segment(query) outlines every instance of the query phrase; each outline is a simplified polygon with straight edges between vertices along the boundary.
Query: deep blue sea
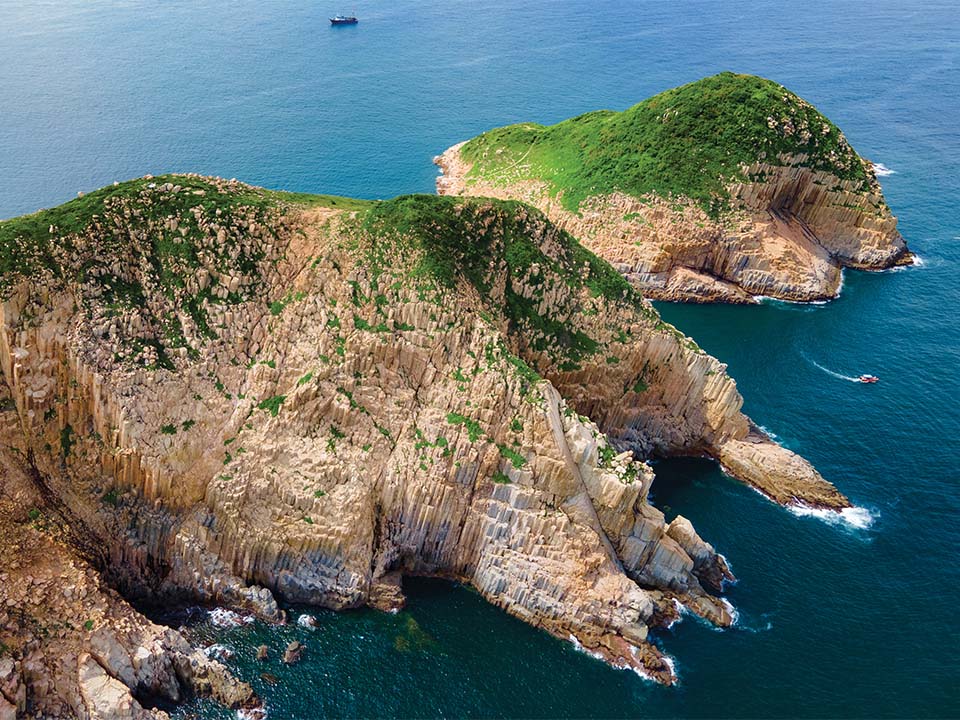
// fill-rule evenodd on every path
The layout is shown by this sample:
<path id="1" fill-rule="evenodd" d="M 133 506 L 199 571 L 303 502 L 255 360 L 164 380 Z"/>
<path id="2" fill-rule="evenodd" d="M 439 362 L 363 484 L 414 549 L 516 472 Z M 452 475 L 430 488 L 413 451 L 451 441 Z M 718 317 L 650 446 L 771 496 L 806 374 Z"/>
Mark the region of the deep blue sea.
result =
<path id="1" fill-rule="evenodd" d="M 658 463 L 654 501 L 671 516 L 682 512 L 729 560 L 740 581 L 730 592 L 741 622 L 722 633 L 689 618 L 657 639 L 677 662 L 681 683 L 669 690 L 612 669 L 486 605 L 474 592 L 439 582 L 410 582 L 408 610 L 398 615 L 316 612 L 319 628 L 195 628 L 195 637 L 236 650 L 229 664 L 265 697 L 270 718 L 357 717 L 937 717 L 960 715 L 960 457 L 960 8 L 955 1 L 657 2 L 590 0 L 332 2 L 325 0 L 0 0 L 0 218 L 29 212 L 112 182 L 151 173 L 194 170 L 276 188 L 378 198 L 433 189 L 432 155 L 487 128 L 523 120 L 552 122 L 596 108 L 622 109 L 661 90 L 727 69 L 775 78 L 812 102 L 842 127 L 859 153 L 895 171 L 880 180 L 921 267 L 879 274 L 847 273 L 842 299 L 825 305 L 770 304 L 751 308 L 660 306 L 664 316 L 729 365 L 753 418 L 813 464 L 873 518 L 865 529 L 795 516 L 723 476 L 710 461 L 680 460 Z M 285 669 L 276 658 L 293 636 L 309 647 L 302 664 Z M 354 9 L 362 21 L 356 27 L 330 28 L 327 16 Z M 263 667 L 250 658 L 259 643 L 271 646 L 274 659 Z M 876 386 L 860 386 L 837 375 L 879 374 Z M 229 717 L 207 703 L 188 708 L 200 717 Z"/>

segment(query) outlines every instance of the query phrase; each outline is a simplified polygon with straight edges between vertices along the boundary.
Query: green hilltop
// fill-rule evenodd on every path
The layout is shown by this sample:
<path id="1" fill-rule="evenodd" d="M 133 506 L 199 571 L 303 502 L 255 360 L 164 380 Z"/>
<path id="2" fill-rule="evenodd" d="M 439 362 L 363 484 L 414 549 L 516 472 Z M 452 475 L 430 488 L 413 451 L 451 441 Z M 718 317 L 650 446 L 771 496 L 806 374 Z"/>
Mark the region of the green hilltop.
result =
<path id="1" fill-rule="evenodd" d="M 60 206 L 0 222 L 0 299 L 25 280 L 75 287 L 83 310 L 114 317 L 138 310 L 154 330 L 152 336 L 139 339 L 119 358 L 136 357 L 146 344 L 155 349 L 157 367 L 173 368 L 174 351 L 183 347 L 191 357 L 196 350 L 188 339 L 197 333 L 210 340 L 218 335 L 207 310 L 208 302 L 227 306 L 258 299 L 276 315 L 287 300 L 270 302 L 268 275 L 283 251 L 283 237 L 296 228 L 297 211 L 318 207 L 343 210 L 347 245 L 371 277 L 393 276 L 437 299 L 466 283 L 476 291 L 487 312 L 506 320 L 509 335 L 522 336 L 532 349 L 546 353 L 569 370 L 597 351 L 600 343 L 569 319 L 600 306 L 628 308 L 655 322 L 655 316 L 640 295 L 615 269 L 550 222 L 538 209 L 515 201 L 408 194 L 384 202 L 271 191 L 238 182 L 192 175 L 165 175 L 119 183 L 79 197 Z M 191 280 L 206 269 L 219 278 L 201 286 Z M 544 309 L 543 298 L 551 298 L 550 309 Z M 196 333 L 184 328 L 188 318 Z M 230 278 L 241 282 L 228 288 Z"/>
<path id="2" fill-rule="evenodd" d="M 562 193 L 563 206 L 574 212 L 586 197 L 618 191 L 637 197 L 650 193 L 665 197 L 687 196 L 716 216 L 726 204 L 725 179 L 742 177 L 741 165 L 761 160 L 777 164 L 779 154 L 806 155 L 803 165 L 830 172 L 839 179 L 862 182 L 865 190 L 869 180 L 864 162 L 847 142 L 840 130 L 806 101 L 775 82 L 755 76 L 724 72 L 659 94 L 621 112 L 595 111 L 549 126 L 526 123 L 491 130 L 467 142 L 461 150 L 463 158 L 474 165 L 469 176 L 489 184 L 507 184 L 530 179 L 545 181 L 553 193 Z"/>
<path id="3" fill-rule="evenodd" d="M 360 210 L 372 204 L 368 201 L 335 196 L 283 192 L 254 187 L 239 182 L 188 174 L 170 174 L 140 178 L 110 185 L 57 206 L 0 222 L 0 296 L 19 280 L 31 277 L 44 268 L 59 277 L 63 272 L 58 256 L 71 252 L 80 236 L 97 225 L 107 248 L 125 244 L 127 228 L 117 223 L 118 216 L 136 220 L 143 229 L 157 229 L 150 237 L 153 263 L 164 280 L 176 283 L 176 276 L 163 270 L 172 261 L 184 261 L 194 266 L 203 233 L 196 218 L 205 215 L 228 223 L 239 208 L 265 219 L 271 211 L 289 206 L 324 207 L 347 210 Z M 185 220 L 182 231 L 176 232 L 168 228 L 151 227 L 172 216 Z"/>

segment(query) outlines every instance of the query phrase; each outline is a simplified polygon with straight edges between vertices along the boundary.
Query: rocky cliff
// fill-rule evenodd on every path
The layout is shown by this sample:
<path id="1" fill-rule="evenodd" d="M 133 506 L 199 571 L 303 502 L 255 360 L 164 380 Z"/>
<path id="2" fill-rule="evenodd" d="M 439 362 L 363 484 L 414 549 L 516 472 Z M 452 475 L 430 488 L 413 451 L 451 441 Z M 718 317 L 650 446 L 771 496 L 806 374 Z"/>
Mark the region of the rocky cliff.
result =
<path id="1" fill-rule="evenodd" d="M 718 595 L 731 576 L 722 557 L 680 516 L 670 523 L 647 500 L 653 472 L 642 460 L 653 454 L 708 454 L 776 501 L 840 510 L 850 503 L 802 459 L 768 440 L 739 412 L 743 401 L 722 365 L 665 322 L 623 277 L 530 206 L 514 202 L 411 196 L 381 203 L 276 193 L 193 175 L 125 182 L 36 215 L 0 223 L 0 367 L 9 390 L 8 422 L 26 487 L 41 488 L 50 507 L 70 508 L 68 536 L 100 549 L 89 561 L 127 598 L 228 604 L 279 620 L 278 600 L 340 608 L 402 604 L 397 574 L 444 576 L 472 584 L 490 603 L 618 664 L 672 683 L 672 666 L 646 637 L 649 629 L 676 617 L 678 603 L 721 626 L 731 623 L 730 608 Z M 75 699 L 99 684 L 143 694 L 139 677 L 107 662 L 85 625 L 74 655 L 64 656 L 66 704 L 84 717 Z M 2 633 L 20 683 L 7 702 L 47 702 L 46 675 L 24 671 L 31 646 Z M 190 655 L 175 639 L 150 641 L 183 684 Z M 22 533 L 30 500 L 20 497 L 10 521 Z M 76 614 L 114 631 L 114 624 L 86 608 Z M 163 633 L 137 616 L 137 633 Z M 227 693 L 230 703 L 253 702 Z"/>
<path id="2" fill-rule="evenodd" d="M 31 465 L 31 449 L 24 437 L 21 424 L 5 384 L 0 385 L 0 640 L 0 718 L 11 720 L 18 717 L 115 719 L 167 717 L 154 707 L 158 704 L 174 704 L 193 694 L 209 695 L 228 706 L 253 711 L 260 705 L 250 686 L 236 681 L 222 665 L 190 646 L 177 631 L 150 623 L 104 582 L 97 568 L 105 565 L 100 555 L 102 539 L 89 533 Z"/>
<path id="3" fill-rule="evenodd" d="M 802 99 L 777 84 L 755 77 L 725 73 L 661 94 L 621 113 L 595 112 L 549 127 L 526 124 L 497 129 L 455 146 L 436 159 L 443 172 L 436 185 L 440 194 L 519 199 L 534 205 L 632 280 L 650 299 L 695 301 L 756 302 L 757 295 L 804 302 L 835 297 L 841 286 L 841 268 L 882 269 L 912 261 L 870 165 L 852 149 L 838 128 Z"/>

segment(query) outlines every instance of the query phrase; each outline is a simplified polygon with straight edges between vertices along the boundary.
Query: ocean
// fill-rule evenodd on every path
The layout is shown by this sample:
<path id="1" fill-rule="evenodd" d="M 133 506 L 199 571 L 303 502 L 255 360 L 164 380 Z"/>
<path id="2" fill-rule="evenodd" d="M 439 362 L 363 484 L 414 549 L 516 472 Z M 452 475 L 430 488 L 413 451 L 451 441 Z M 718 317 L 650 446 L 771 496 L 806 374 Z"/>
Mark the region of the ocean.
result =
<path id="1" fill-rule="evenodd" d="M 944 717 L 960 715 L 960 622 L 956 608 L 960 579 L 960 377 L 960 13 L 954 1 L 660 2 L 593 0 L 329 2 L 226 0 L 0 0 L 0 218 L 67 201 L 78 192 L 149 173 L 189 171 L 231 177 L 273 188 L 377 198 L 433 190 L 433 155 L 490 127 L 526 120 L 548 123 L 597 108 L 622 109 L 664 89 L 727 69 L 771 77 L 809 100 L 841 127 L 858 152 L 889 170 L 880 178 L 903 235 L 922 261 L 917 267 L 871 275 L 847 270 L 841 299 L 821 306 L 770 302 L 754 307 L 659 305 L 662 315 L 727 364 L 744 395 L 746 412 L 788 447 L 804 455 L 861 509 L 848 523 L 792 514 L 727 478 L 708 460 L 659 461 L 652 497 L 670 518 L 680 512 L 727 557 L 740 581 L 728 595 L 740 613 L 737 626 L 721 632 L 689 616 L 656 639 L 677 664 L 680 684 L 668 689 L 607 666 L 491 607 L 469 589 L 427 579 L 408 582 L 409 608 L 398 615 L 296 609 L 317 617 L 317 627 L 216 626 L 209 618 L 190 630 L 196 642 L 215 643 L 235 653 L 224 661 L 262 694 L 271 719 L 333 717 Z M 176 717 L 228 718 L 234 714 L 198 700 Z M 287 669 L 278 656 L 293 637 L 307 645 L 304 662 Z M 329 15 L 356 10 L 359 26 L 331 28 Z M 252 655 L 261 642 L 271 647 L 272 659 L 259 665 Z M 869 387 L 844 379 L 864 372 L 881 376 Z"/>

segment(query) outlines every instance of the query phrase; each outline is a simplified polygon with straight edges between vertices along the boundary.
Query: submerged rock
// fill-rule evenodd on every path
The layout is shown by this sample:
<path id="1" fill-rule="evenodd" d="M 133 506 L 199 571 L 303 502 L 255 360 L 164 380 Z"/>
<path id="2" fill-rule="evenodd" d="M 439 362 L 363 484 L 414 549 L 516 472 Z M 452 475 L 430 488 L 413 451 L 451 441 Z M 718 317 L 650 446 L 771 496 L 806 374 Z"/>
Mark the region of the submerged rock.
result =
<path id="1" fill-rule="evenodd" d="M 287 646 L 283 654 L 282 660 L 285 664 L 290 665 L 294 664 L 300 661 L 305 650 L 305 646 L 297 641 L 292 641 Z"/>

